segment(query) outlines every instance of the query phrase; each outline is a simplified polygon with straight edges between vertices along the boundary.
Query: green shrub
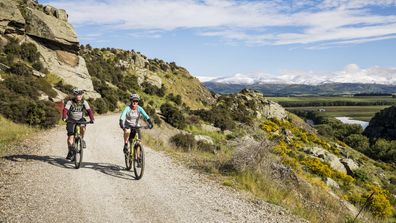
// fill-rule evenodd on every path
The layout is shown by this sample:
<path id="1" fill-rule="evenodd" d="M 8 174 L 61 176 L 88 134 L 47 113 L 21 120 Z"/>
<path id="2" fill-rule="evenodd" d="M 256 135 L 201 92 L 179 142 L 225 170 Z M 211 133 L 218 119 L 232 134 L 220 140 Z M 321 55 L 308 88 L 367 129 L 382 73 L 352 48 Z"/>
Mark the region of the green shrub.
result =
<path id="1" fill-rule="evenodd" d="M 161 105 L 160 109 L 162 114 L 164 117 L 166 122 L 179 129 L 183 129 L 186 125 L 184 116 L 183 115 L 178 108 L 174 107 L 171 105 L 167 103 L 166 103 L 162 105 Z"/>
<path id="2" fill-rule="evenodd" d="M 150 117 L 153 121 L 155 124 L 160 126 L 162 124 L 162 120 L 160 118 L 156 113 L 155 109 L 150 106 L 148 106 L 145 110 Z"/>
<path id="3" fill-rule="evenodd" d="M 189 134 L 186 134 L 180 133 L 175 135 L 170 138 L 170 142 L 172 143 L 179 148 L 185 151 L 189 151 L 195 148 L 197 144 L 195 140 L 193 135 Z"/>
<path id="4" fill-rule="evenodd" d="M 97 112 L 99 114 L 103 114 L 108 112 L 109 110 L 108 106 L 105 100 L 101 98 L 99 98 L 95 99 L 92 103 L 92 106 L 95 112 Z"/>
<path id="5" fill-rule="evenodd" d="M 361 182 L 366 182 L 369 178 L 367 173 L 362 169 L 358 169 L 353 172 L 354 178 Z"/>
<path id="6" fill-rule="evenodd" d="M 32 68 L 29 67 L 22 63 L 14 63 L 16 64 L 12 64 L 9 70 L 9 72 L 22 76 L 29 76 L 33 75 L 33 71 Z"/>
<path id="7" fill-rule="evenodd" d="M 172 93 L 170 93 L 167 97 L 168 100 L 175 102 L 176 105 L 180 105 L 182 104 L 182 100 L 180 95 L 175 95 Z"/>
<path id="8" fill-rule="evenodd" d="M 11 77 L 5 79 L 4 82 L 3 82 L 8 89 L 17 94 L 18 94 L 35 99 L 37 99 L 39 95 L 37 91 L 37 84 L 34 83 L 34 80 L 32 76 L 9 76 Z"/>
<path id="9" fill-rule="evenodd" d="M 19 53 L 22 59 L 32 63 L 38 61 L 39 59 L 39 54 L 37 51 L 37 47 L 32 43 L 23 43 L 20 47 L 20 53 Z"/>
<path id="10" fill-rule="evenodd" d="M 365 152 L 369 149 L 369 139 L 366 137 L 360 134 L 352 134 L 350 135 L 344 139 L 344 142 L 351 147 L 359 151 L 364 153 Z"/>
<path id="11" fill-rule="evenodd" d="M 51 127 L 55 125 L 59 119 L 59 112 L 55 108 L 55 107 L 51 102 L 41 101 L 33 101 L 29 99 L 24 98 L 20 98 L 17 100 L 6 102 L 1 102 L 0 107 L 0 113 L 4 115 L 7 118 L 15 122 L 20 123 L 25 123 L 34 126 L 39 126 L 47 128 Z"/>
<path id="12" fill-rule="evenodd" d="M 143 89 L 144 87 L 144 92 L 147 94 L 153 95 L 157 95 L 157 96 L 161 97 L 165 96 L 166 87 L 162 84 L 161 88 L 158 88 L 158 87 L 147 82 L 144 82 L 142 85 Z"/>
<path id="13" fill-rule="evenodd" d="M 215 145 L 210 144 L 203 141 L 198 141 L 197 144 L 197 148 L 202 151 L 213 153 L 215 153 L 215 152 L 220 150 L 220 147 Z"/>

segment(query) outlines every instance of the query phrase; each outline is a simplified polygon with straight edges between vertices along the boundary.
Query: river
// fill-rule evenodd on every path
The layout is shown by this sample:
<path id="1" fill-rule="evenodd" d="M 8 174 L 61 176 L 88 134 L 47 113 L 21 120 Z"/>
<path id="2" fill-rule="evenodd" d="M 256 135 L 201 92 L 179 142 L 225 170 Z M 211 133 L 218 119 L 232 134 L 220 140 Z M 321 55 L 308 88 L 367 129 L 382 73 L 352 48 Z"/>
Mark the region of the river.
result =
<path id="1" fill-rule="evenodd" d="M 357 120 L 352 119 L 349 117 L 334 117 L 337 119 L 346 124 L 360 124 L 364 130 L 367 126 L 368 126 L 369 122 Z"/>

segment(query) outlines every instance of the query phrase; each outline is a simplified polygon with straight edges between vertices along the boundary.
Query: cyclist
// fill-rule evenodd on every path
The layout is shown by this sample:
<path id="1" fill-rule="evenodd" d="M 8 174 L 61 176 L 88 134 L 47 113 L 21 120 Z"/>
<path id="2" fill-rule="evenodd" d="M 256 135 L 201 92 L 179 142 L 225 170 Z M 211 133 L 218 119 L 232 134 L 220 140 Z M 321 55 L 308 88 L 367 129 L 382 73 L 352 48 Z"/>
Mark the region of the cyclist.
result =
<path id="1" fill-rule="evenodd" d="M 130 101 L 131 101 L 130 105 L 125 108 L 121 114 L 119 121 L 120 128 L 123 129 L 124 133 L 124 150 L 123 148 L 124 153 L 128 153 L 128 141 L 130 134 L 132 134 L 132 138 L 135 137 L 135 134 L 138 134 L 139 141 L 141 138 L 141 134 L 139 129 L 135 129 L 131 127 L 133 127 L 140 126 L 139 121 L 140 117 L 143 116 L 143 117 L 148 124 L 149 129 L 153 128 L 153 125 L 150 118 L 142 107 L 138 105 L 140 100 L 140 96 L 137 94 L 132 94 L 130 97 Z"/>
<path id="2" fill-rule="evenodd" d="M 64 108 L 62 117 L 63 121 L 68 121 L 66 125 L 67 134 L 67 138 L 68 152 L 66 159 L 72 160 L 74 150 L 73 146 L 74 138 L 74 132 L 75 124 L 71 121 L 87 121 L 84 117 L 85 110 L 89 116 L 91 124 L 94 122 L 94 117 L 93 112 L 89 105 L 87 101 L 83 100 L 83 96 L 84 90 L 79 89 L 74 87 L 73 92 L 74 96 L 72 100 L 68 100 Z M 86 126 L 81 124 L 81 138 L 83 139 L 84 135 L 86 131 Z M 82 139 L 81 143 L 84 149 L 86 146 L 85 141 Z"/>

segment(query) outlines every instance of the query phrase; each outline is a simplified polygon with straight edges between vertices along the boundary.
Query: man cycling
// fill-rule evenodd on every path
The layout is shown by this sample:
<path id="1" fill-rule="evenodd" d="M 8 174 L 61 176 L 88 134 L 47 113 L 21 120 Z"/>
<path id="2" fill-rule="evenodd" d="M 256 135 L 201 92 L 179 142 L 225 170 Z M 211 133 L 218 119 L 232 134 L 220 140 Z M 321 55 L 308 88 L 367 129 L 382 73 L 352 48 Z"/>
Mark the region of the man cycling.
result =
<path id="1" fill-rule="evenodd" d="M 86 121 L 84 117 L 84 111 L 88 113 L 91 124 L 94 120 L 93 112 L 89 105 L 87 101 L 83 100 L 83 96 L 84 90 L 79 89 L 74 87 L 73 92 L 74 97 L 72 100 L 68 100 L 63 110 L 62 120 L 67 122 L 66 127 L 67 132 L 67 136 L 68 153 L 66 159 L 72 160 L 74 149 L 73 145 L 74 141 L 74 131 L 75 125 L 72 121 Z M 81 138 L 83 139 L 84 135 L 86 131 L 86 126 L 81 124 Z M 83 140 L 82 139 L 81 143 L 84 149 L 86 146 L 85 141 Z"/>
<path id="2" fill-rule="evenodd" d="M 130 105 L 125 108 L 121 114 L 119 121 L 120 128 L 123 129 L 124 133 L 124 150 L 123 148 L 124 153 L 128 153 L 128 140 L 131 133 L 132 138 L 135 137 L 135 134 L 138 134 L 138 138 L 141 139 L 141 134 L 139 129 L 135 129 L 132 127 L 140 126 L 139 121 L 140 117 L 143 116 L 143 117 L 148 124 L 149 128 L 153 128 L 153 125 L 150 118 L 142 107 L 138 105 L 140 98 L 138 94 L 132 94 L 130 97 L 130 101 L 131 101 Z"/>

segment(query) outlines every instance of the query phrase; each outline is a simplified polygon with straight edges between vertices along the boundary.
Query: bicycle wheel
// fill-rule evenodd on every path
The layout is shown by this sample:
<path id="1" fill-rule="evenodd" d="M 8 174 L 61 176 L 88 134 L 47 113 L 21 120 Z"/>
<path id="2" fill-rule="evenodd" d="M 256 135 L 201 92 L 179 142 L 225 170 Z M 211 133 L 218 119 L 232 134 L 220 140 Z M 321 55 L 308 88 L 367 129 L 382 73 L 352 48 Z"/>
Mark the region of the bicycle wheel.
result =
<path id="1" fill-rule="evenodd" d="M 125 160 L 126 170 L 131 170 L 132 166 L 132 149 L 131 147 L 128 153 L 124 153 Z"/>
<path id="2" fill-rule="evenodd" d="M 80 138 L 76 138 L 75 141 L 75 149 L 74 147 L 75 151 L 74 153 L 75 158 L 74 156 L 75 168 L 78 169 L 79 169 L 82 162 L 83 156 L 83 148 L 81 143 L 81 139 Z"/>
<path id="3" fill-rule="evenodd" d="M 134 166 L 135 179 L 138 180 L 142 178 L 144 171 L 144 150 L 142 145 L 138 143 L 136 145 L 135 143 L 134 149 L 133 168 Z M 140 154 L 140 157 L 138 157 L 138 154 Z"/>

